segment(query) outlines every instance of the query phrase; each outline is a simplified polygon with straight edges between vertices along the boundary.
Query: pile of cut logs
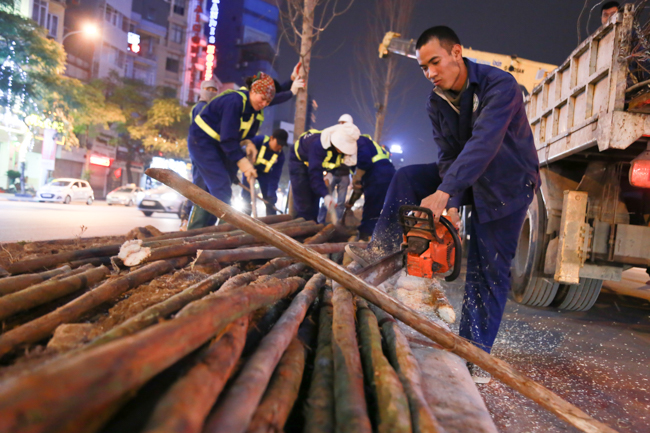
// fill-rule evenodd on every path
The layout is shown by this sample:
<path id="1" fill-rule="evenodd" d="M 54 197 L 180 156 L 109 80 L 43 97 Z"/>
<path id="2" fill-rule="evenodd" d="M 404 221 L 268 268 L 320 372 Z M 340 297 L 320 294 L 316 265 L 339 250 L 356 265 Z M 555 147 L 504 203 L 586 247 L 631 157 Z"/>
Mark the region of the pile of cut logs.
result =
<path id="1" fill-rule="evenodd" d="M 393 432 L 496 431 L 460 357 L 474 362 L 569 423 L 585 431 L 613 431 L 528 378 L 375 288 L 402 268 L 402 257 L 394 254 L 368 270 L 346 261 L 338 228 L 278 215 L 253 221 L 165 170 L 148 170 L 148 174 L 169 185 L 205 209 L 230 223 L 195 231 L 151 235 L 151 230 L 136 230 L 140 239 L 95 239 L 91 248 L 77 249 L 77 242 L 48 242 L 53 253 L 21 258 L 20 244 L 4 248 L 14 252 L 8 262 L 0 262 L 5 271 L 0 280 L 0 426 L 1 432 Z M 420 333 L 417 339 L 407 338 L 405 324 Z"/>

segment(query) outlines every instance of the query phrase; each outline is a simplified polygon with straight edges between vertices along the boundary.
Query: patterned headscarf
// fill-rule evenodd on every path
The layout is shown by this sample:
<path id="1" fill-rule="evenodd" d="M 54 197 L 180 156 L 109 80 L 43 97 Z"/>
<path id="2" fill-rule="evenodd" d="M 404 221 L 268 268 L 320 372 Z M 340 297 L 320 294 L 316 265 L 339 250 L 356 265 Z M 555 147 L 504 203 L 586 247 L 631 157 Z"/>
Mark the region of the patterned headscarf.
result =
<path id="1" fill-rule="evenodd" d="M 272 77 L 260 71 L 256 76 L 251 86 L 251 92 L 261 94 L 270 102 L 274 97 L 276 92 L 275 87 L 274 81 Z"/>

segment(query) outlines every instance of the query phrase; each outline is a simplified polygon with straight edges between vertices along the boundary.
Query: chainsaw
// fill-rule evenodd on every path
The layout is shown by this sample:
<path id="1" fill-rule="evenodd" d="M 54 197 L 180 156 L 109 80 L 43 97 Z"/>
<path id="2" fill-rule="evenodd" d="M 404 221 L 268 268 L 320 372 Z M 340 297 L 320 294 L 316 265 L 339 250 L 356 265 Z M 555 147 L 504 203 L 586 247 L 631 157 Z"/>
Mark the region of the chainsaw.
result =
<path id="1" fill-rule="evenodd" d="M 405 205 L 399 208 L 399 222 L 404 232 L 404 242 L 402 246 L 407 274 L 423 278 L 432 278 L 436 275 L 450 273 L 445 277 L 445 281 L 453 281 L 460 275 L 462 256 L 462 246 L 457 231 L 449 220 L 441 216 L 439 224 L 434 223 L 433 214 L 430 209 L 422 207 Z M 425 213 L 425 218 L 417 217 L 413 214 L 415 212 Z"/>

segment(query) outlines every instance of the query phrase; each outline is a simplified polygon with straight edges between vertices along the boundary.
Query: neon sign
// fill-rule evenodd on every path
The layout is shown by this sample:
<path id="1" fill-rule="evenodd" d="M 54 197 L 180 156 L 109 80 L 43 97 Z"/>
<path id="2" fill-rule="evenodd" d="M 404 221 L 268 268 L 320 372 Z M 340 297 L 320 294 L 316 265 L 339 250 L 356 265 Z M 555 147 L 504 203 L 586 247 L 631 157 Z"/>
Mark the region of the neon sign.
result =
<path id="1" fill-rule="evenodd" d="M 111 164 L 111 160 L 109 157 L 98 155 L 91 155 L 90 158 L 90 164 L 106 167 L 109 167 Z"/>
<path id="2" fill-rule="evenodd" d="M 216 66 L 216 49 L 215 45 L 216 41 L 216 30 L 219 13 L 219 6 L 220 0 L 212 0 L 208 25 L 209 30 L 208 37 L 208 41 L 205 71 L 205 80 L 210 80 L 213 76 L 213 71 Z"/>

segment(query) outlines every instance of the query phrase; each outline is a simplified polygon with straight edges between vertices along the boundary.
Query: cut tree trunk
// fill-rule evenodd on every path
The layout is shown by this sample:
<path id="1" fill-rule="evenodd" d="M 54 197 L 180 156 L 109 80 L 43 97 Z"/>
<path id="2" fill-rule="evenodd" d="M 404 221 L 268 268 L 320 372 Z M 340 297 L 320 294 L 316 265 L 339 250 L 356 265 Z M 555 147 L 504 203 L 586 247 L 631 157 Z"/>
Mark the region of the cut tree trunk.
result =
<path id="1" fill-rule="evenodd" d="M 31 286 L 50 279 L 58 275 L 64 274 L 71 270 L 70 266 L 65 265 L 50 271 L 35 274 L 17 275 L 19 276 L 8 277 L 0 279 L 0 297 L 8 294 L 17 292 Z"/>
<path id="2" fill-rule="evenodd" d="M 304 0 L 304 6 L 302 16 L 302 26 L 300 56 L 301 67 L 300 72 L 300 76 L 305 80 L 305 88 L 299 91 L 296 98 L 294 125 L 294 141 L 298 139 L 305 129 L 308 99 L 308 88 L 310 65 L 314 32 L 314 17 L 317 0 Z"/>
<path id="3" fill-rule="evenodd" d="M 231 263 L 239 261 L 245 261 L 263 259 L 268 259 L 287 256 L 285 252 L 275 247 L 261 246 L 263 247 L 250 247 L 231 250 L 219 250 L 215 251 L 209 250 L 204 250 L 199 257 L 196 263 L 198 264 L 207 263 L 215 261 L 221 264 Z M 343 251 L 345 247 L 348 243 L 327 243 L 329 244 L 311 245 L 309 248 L 320 254 L 332 254 Z M 359 242 L 351 244 L 364 247 L 368 244 Z"/>
<path id="4" fill-rule="evenodd" d="M 36 272 L 47 270 L 63 263 L 84 259 L 104 257 L 115 255 L 119 252 L 120 245 L 108 245 L 100 247 L 88 249 L 72 251 L 49 255 L 21 261 L 13 263 L 7 267 L 7 271 L 13 275 Z"/>

